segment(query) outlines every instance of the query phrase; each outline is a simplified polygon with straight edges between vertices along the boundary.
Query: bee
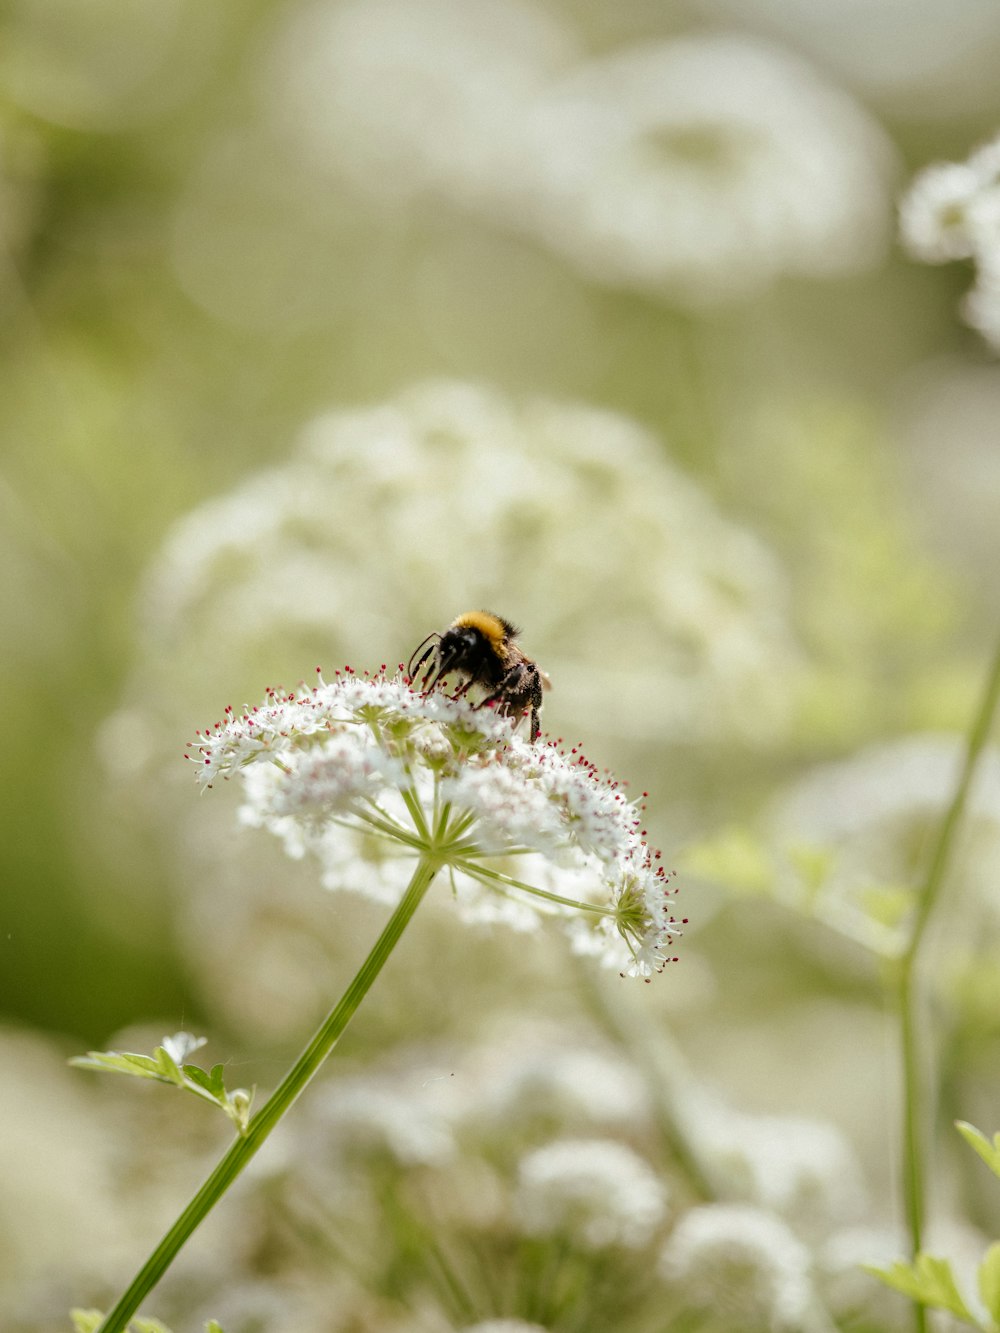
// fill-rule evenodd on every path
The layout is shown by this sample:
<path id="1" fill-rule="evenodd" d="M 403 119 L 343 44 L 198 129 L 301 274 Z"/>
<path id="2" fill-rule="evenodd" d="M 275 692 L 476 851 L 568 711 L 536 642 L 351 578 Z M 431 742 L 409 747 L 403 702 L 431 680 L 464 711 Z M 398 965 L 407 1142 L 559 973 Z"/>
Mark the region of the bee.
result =
<path id="1" fill-rule="evenodd" d="M 479 706 L 495 705 L 499 713 L 519 719 L 528 713 L 530 719 L 530 742 L 534 742 L 539 735 L 543 688 L 550 685 L 549 678 L 523 651 L 517 642 L 519 631 L 512 623 L 491 612 L 480 610 L 461 614 L 445 631 L 432 633 L 414 651 L 407 666 L 407 673 L 412 683 L 427 663 L 421 688 L 429 694 L 445 677 L 454 674 L 465 679 L 453 697 L 460 699 L 475 685 L 488 692 Z"/>

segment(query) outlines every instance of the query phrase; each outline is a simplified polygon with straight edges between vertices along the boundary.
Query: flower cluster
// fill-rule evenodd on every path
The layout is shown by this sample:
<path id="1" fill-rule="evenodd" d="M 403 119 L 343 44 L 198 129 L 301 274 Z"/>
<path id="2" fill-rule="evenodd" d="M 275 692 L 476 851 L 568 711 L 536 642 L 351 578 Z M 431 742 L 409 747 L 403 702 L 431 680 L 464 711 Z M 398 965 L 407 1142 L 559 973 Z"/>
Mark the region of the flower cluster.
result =
<path id="1" fill-rule="evenodd" d="M 878 256 L 887 237 L 889 152 L 880 130 L 844 92 L 826 85 L 816 70 L 773 45 L 735 33 L 714 32 L 641 43 L 587 59 L 573 33 L 542 6 L 486 0 L 366 0 L 347 4 L 310 3 L 295 16 L 273 56 L 269 91 L 277 117 L 301 152 L 383 204 L 433 194 L 542 241 L 591 280 L 661 294 L 689 304 L 754 293 L 784 273 L 828 274 L 865 268 Z"/>
<path id="2" fill-rule="evenodd" d="M 402 651 L 464 606 L 501 606 L 506 589 L 519 588 L 518 616 L 530 630 L 531 651 L 559 683 L 559 705 L 567 726 L 601 729 L 611 738 L 711 742 L 734 736 L 769 745 L 787 729 L 806 663 L 792 623 L 789 578 L 767 543 L 724 513 L 703 487 L 671 460 L 663 442 L 624 415 L 569 401 L 512 397 L 480 383 L 458 380 L 417 381 L 381 402 L 338 408 L 308 422 L 291 457 L 193 510 L 178 522 L 149 573 L 144 593 L 142 659 L 133 688 L 146 699 L 152 679 L 177 716 L 188 717 L 192 692 L 232 689 L 233 662 L 242 662 L 248 678 L 273 678 L 279 654 L 331 652 L 343 661 L 367 660 L 389 641 Z M 567 648 L 573 655 L 572 675 L 559 666 Z M 129 715 L 141 729 L 148 708 Z M 228 653 L 213 651 L 222 635 Z"/>
<path id="3" fill-rule="evenodd" d="M 645 840 L 637 807 L 576 750 L 565 752 L 552 743 L 531 746 L 517 736 L 512 722 L 465 699 L 416 692 L 403 674 L 388 675 L 384 666 L 375 676 L 360 678 L 350 671 L 296 692 L 270 690 L 264 703 L 237 714 L 233 709 L 189 746 L 204 787 L 238 774 L 244 781 L 243 821 L 276 834 L 292 856 L 317 855 L 328 888 L 352 888 L 388 902 L 399 901 L 418 856 L 447 871 L 461 912 L 470 921 L 502 920 L 518 929 L 533 929 L 539 912 L 562 920 L 576 952 L 593 953 L 628 974 L 648 977 L 672 960 L 666 949 L 680 930 L 667 874 Z"/>
<path id="4" fill-rule="evenodd" d="M 973 259 L 978 279 L 962 305 L 964 317 L 994 348 L 1000 348 L 1000 136 L 973 152 L 964 163 L 934 163 L 917 177 L 901 204 L 900 221 L 902 239 L 914 257 L 929 263 L 942 263 L 958 259 Z"/>
<path id="5" fill-rule="evenodd" d="M 595 1251 L 611 1246 L 639 1249 L 646 1245 L 662 1223 L 666 1213 L 664 1188 L 650 1166 L 629 1147 L 613 1140 L 563 1138 L 543 1145 L 526 1156 L 520 1164 L 515 1206 L 522 1228 L 527 1235 L 571 1234 L 582 1248 Z"/>

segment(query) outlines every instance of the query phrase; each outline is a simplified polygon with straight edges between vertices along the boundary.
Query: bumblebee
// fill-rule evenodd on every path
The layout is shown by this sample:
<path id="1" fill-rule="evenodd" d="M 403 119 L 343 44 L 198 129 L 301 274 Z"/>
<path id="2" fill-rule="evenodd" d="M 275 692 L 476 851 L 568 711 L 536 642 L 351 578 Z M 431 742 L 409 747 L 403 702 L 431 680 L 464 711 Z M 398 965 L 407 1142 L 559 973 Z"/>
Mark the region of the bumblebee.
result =
<path id="1" fill-rule="evenodd" d="M 407 674 L 414 684 L 421 669 L 427 667 L 420 687 L 429 694 L 451 673 L 465 679 L 453 697 L 461 698 L 475 685 L 488 692 L 479 706 L 495 705 L 499 713 L 520 719 L 527 713 L 530 717 L 530 742 L 539 736 L 543 686 L 548 687 L 549 679 L 522 650 L 516 640 L 520 632 L 512 623 L 488 611 L 479 610 L 462 614 L 443 632 L 430 634 L 414 651 L 407 666 Z"/>

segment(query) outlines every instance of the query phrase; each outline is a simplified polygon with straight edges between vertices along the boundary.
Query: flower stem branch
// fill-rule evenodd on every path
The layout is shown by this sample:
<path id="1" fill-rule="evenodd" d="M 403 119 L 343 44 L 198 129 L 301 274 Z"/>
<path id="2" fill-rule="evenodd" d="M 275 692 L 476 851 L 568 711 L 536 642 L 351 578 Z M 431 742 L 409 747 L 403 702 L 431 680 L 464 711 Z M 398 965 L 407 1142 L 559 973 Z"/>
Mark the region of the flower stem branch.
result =
<path id="1" fill-rule="evenodd" d="M 959 781 L 938 833 L 925 880 L 918 896 L 914 922 L 908 946 L 901 957 L 899 969 L 899 997 L 903 1068 L 903 1174 L 907 1223 L 913 1257 L 922 1249 L 926 1202 L 926 1155 L 929 1136 L 927 1082 L 922 1064 L 920 1040 L 923 1026 L 918 1012 L 920 996 L 918 962 L 932 912 L 939 899 L 952 856 L 954 845 L 978 763 L 991 733 L 1000 695 L 1000 647 L 998 643 L 980 706 L 971 729 Z M 915 1328 L 921 1333 L 926 1329 L 926 1315 L 923 1305 L 915 1305 Z"/>
<path id="2" fill-rule="evenodd" d="M 142 1302 L 163 1276 L 189 1237 L 230 1187 L 325 1061 L 381 970 L 431 884 L 441 863 L 430 851 L 420 859 L 406 891 L 352 982 L 271 1097 L 250 1119 L 245 1135 L 236 1139 L 158 1245 L 100 1327 L 99 1333 L 123 1333 Z"/>

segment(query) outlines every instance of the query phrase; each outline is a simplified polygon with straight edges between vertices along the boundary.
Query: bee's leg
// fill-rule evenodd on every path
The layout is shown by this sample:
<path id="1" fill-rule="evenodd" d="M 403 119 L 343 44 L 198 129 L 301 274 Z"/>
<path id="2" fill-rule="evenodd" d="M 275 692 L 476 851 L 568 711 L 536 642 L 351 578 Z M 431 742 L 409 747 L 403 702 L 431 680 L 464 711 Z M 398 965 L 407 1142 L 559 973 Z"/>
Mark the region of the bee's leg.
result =
<path id="1" fill-rule="evenodd" d="M 474 677 L 469 677 L 465 682 L 451 697 L 454 702 L 464 697 L 474 683 Z"/>
<path id="2" fill-rule="evenodd" d="M 538 738 L 540 731 L 540 722 L 539 709 L 536 705 L 532 704 L 530 711 L 530 743 L 534 743 Z"/>
<path id="3" fill-rule="evenodd" d="M 483 707 L 495 704 L 501 712 L 523 711 L 523 707 L 519 707 L 520 697 L 523 693 L 521 682 L 526 669 L 522 663 L 518 663 L 507 670 L 494 692 L 482 700 L 479 706 Z"/>
<path id="4" fill-rule="evenodd" d="M 494 692 L 484 700 L 480 706 L 496 705 L 498 713 L 519 718 L 526 713 L 530 713 L 530 739 L 533 744 L 540 732 L 540 720 L 539 715 L 542 702 L 542 689 L 541 674 L 535 665 L 520 662 L 509 669 Z"/>
<path id="5" fill-rule="evenodd" d="M 536 669 L 533 674 L 529 703 L 530 711 L 530 742 L 534 743 L 537 739 L 540 732 L 540 715 L 543 699 L 543 687 L 541 673 Z"/>

